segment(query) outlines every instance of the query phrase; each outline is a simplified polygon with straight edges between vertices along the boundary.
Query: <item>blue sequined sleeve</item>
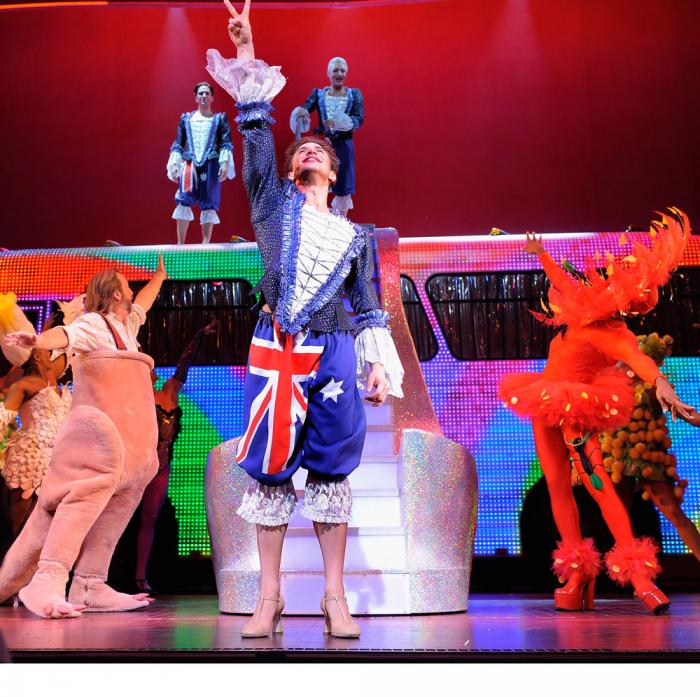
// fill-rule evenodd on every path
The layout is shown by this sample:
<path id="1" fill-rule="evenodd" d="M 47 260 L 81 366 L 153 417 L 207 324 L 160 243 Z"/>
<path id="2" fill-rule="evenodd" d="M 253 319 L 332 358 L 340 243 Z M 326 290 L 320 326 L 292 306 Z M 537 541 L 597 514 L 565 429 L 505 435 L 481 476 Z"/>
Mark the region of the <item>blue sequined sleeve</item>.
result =
<path id="1" fill-rule="evenodd" d="M 374 272 L 367 231 L 365 227 L 364 232 L 364 244 L 361 251 L 353 261 L 350 273 L 345 282 L 345 288 L 351 305 L 356 315 L 356 329 L 358 333 L 368 327 L 387 327 L 389 317 L 387 313 L 381 310 L 373 284 L 373 278 Z"/>
<path id="2" fill-rule="evenodd" d="M 219 150 L 233 150 L 233 147 L 231 139 L 231 128 L 226 113 L 222 113 L 220 124 L 220 137 Z"/>
<path id="3" fill-rule="evenodd" d="M 186 120 L 187 114 L 183 113 L 180 118 L 175 139 L 170 149 L 170 152 L 177 152 L 181 155 L 183 155 L 186 144 Z"/>
<path id="4" fill-rule="evenodd" d="M 251 219 L 254 226 L 273 215 L 283 203 L 283 185 L 278 176 L 274 139 L 270 128 L 275 122 L 271 115 L 273 108 L 271 104 L 264 102 L 237 103 L 239 114 L 236 120 L 244 141 L 243 152 L 243 179 L 247 192 L 251 208 Z M 260 232 L 256 228 L 256 235 Z"/>
<path id="5" fill-rule="evenodd" d="M 354 125 L 353 130 L 358 130 L 363 123 L 365 114 L 364 105 L 364 99 L 360 90 L 356 88 L 353 88 L 354 97 L 352 107 L 349 115 L 352 119 Z"/>

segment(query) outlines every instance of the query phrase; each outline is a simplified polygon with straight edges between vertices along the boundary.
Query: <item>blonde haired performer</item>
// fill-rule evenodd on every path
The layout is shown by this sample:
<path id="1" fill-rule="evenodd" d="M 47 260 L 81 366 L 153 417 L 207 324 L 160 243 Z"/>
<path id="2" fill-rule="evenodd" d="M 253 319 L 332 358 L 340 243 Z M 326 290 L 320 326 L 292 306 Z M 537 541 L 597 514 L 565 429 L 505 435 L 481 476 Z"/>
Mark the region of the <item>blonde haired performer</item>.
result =
<path id="1" fill-rule="evenodd" d="M 327 75 L 331 85 L 321 88 L 314 88 L 304 104 L 295 108 L 291 113 L 290 126 L 296 137 L 310 130 L 310 112 L 317 111 L 319 115 L 319 125 L 314 132 L 318 136 L 327 138 L 336 152 L 340 162 L 337 179 L 332 183 L 332 190 L 335 195 L 332 204 L 333 208 L 345 216 L 354 207 L 352 196 L 355 192 L 355 156 L 353 135 L 362 125 L 365 117 L 364 100 L 362 93 L 359 89 L 345 86 L 348 70 L 348 63 L 344 58 L 337 56 L 330 59 L 327 66 Z"/>
<path id="2" fill-rule="evenodd" d="M 167 276 L 161 257 L 155 275 L 134 299 L 126 277 L 114 269 L 100 272 L 89 281 L 85 301 L 86 312 L 68 326 L 53 328 L 38 336 L 27 331 L 7 335 L 8 344 L 33 349 L 69 349 L 75 354 L 71 362 L 74 375 L 73 403 L 56 436 L 51 459 L 34 511 L 0 567 L 0 602 L 17 593 L 27 609 L 43 618 L 72 618 L 86 612 L 107 612 L 131 610 L 149 605 L 147 594 L 129 595 L 115 591 L 105 582 L 115 546 L 142 497 L 143 491 L 158 470 L 156 417 L 151 378 L 153 359 L 140 352 L 136 335 Z M 74 575 L 67 600 L 66 587 L 71 569 Z"/>

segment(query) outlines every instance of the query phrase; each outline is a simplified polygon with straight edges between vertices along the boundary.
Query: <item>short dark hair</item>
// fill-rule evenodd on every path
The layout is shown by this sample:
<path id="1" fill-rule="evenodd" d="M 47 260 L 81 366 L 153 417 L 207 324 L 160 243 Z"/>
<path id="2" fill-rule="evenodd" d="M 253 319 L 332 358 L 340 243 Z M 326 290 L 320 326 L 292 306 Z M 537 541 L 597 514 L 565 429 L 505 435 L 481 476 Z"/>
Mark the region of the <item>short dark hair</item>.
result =
<path id="1" fill-rule="evenodd" d="M 330 160 L 330 165 L 331 171 L 337 173 L 340 165 L 340 161 L 333 147 L 327 140 L 314 136 L 305 136 L 300 139 L 293 142 L 286 148 L 285 155 L 284 172 L 285 176 L 292 172 L 293 167 L 292 163 L 294 156 L 300 147 L 307 143 L 314 143 L 319 145 L 324 149 Z"/>
<path id="2" fill-rule="evenodd" d="M 194 95 L 195 93 L 196 96 L 198 91 L 201 86 L 205 86 L 209 88 L 210 91 L 212 96 L 214 95 L 214 88 L 209 82 L 203 81 L 196 84 L 193 89 Z"/>
<path id="3" fill-rule="evenodd" d="M 36 353 L 34 349 L 32 349 L 27 360 L 23 363 L 21 367 L 24 372 L 24 375 L 39 375 L 40 373 Z"/>

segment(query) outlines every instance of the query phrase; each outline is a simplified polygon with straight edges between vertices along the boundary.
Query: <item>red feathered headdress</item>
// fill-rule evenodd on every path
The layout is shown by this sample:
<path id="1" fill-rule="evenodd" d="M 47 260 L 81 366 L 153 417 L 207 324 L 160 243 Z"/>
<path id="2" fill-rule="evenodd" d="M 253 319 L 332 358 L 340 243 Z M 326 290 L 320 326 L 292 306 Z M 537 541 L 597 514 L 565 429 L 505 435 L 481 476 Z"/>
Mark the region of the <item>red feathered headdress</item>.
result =
<path id="1" fill-rule="evenodd" d="M 666 284 L 672 271 L 680 264 L 691 228 L 687 215 L 677 208 L 669 208 L 670 215 L 661 214 L 661 220 L 652 222 L 648 236 L 651 246 L 632 241 L 633 253 L 618 260 L 608 253 L 605 262 L 605 274 L 600 274 L 601 260 L 586 259 L 585 274 L 578 278 L 567 274 L 551 285 L 548 293 L 549 315 L 536 314 L 537 318 L 551 325 L 583 326 L 618 316 L 643 314 L 652 310 L 658 300 L 658 288 Z"/>

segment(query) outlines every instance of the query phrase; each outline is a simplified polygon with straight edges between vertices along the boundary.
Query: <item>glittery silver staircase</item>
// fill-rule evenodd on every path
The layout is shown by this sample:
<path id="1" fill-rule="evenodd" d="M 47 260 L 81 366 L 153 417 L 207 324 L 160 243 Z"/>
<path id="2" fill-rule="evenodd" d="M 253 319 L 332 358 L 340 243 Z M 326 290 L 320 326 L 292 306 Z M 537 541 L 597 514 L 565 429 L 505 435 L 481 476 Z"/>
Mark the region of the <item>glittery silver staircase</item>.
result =
<path id="1" fill-rule="evenodd" d="M 345 585 L 350 611 L 356 614 L 403 614 L 466 611 L 477 513 L 477 478 L 474 460 L 465 448 L 445 437 L 433 409 L 401 301 L 397 232 L 392 229 L 374 230 L 381 273 L 381 303 L 392 318 L 392 332 L 404 369 L 404 398 L 376 409 L 366 405 L 368 429 L 361 465 L 350 477 L 353 494 L 353 515 L 348 531 L 345 571 Z M 210 452 L 205 483 L 207 512 L 221 612 L 253 613 L 259 593 L 259 565 L 254 526 L 234 513 L 250 480 L 234 460 L 237 438 L 219 445 Z M 319 603 L 324 591 L 323 564 L 312 523 L 295 513 L 285 539 L 282 561 L 282 589 L 288 614 L 320 614 Z M 299 500 L 297 513 L 303 502 L 305 471 L 300 471 L 293 479 Z"/>
<path id="2" fill-rule="evenodd" d="M 346 594 L 353 612 L 370 614 L 405 613 L 409 611 L 409 576 L 406 570 L 406 541 L 403 527 L 398 477 L 398 456 L 394 448 L 394 430 L 390 402 L 380 407 L 365 406 L 368 426 L 361 464 L 349 477 L 353 494 L 353 516 L 348 528 L 346 555 Z M 282 562 L 282 586 L 290 613 L 308 614 L 318 612 L 318 602 L 323 593 L 323 564 L 319 546 L 311 522 L 295 513 L 290 523 L 284 547 Z M 305 472 L 300 470 L 293 479 L 301 504 L 303 500 Z"/>
<path id="3" fill-rule="evenodd" d="M 360 467 L 350 476 L 353 493 L 353 517 L 348 529 L 345 584 L 350 610 L 357 614 L 401 614 L 465 610 L 467 605 L 469 572 L 476 514 L 476 481 L 473 462 L 461 447 L 446 438 L 415 429 L 404 430 L 401 452 L 394 453 L 394 429 L 391 403 L 379 408 L 366 407 L 368 430 Z M 247 475 L 232 462 L 236 440 L 225 443 L 212 451 L 207 474 L 207 506 L 221 611 L 236 613 L 253 612 L 258 592 L 259 570 L 254 527 L 234 513 L 247 484 Z M 302 469 L 293 479 L 300 500 L 287 532 L 282 559 L 282 590 L 289 614 L 318 614 L 324 583 L 322 558 L 312 523 L 298 514 L 303 500 L 305 473 Z"/>

